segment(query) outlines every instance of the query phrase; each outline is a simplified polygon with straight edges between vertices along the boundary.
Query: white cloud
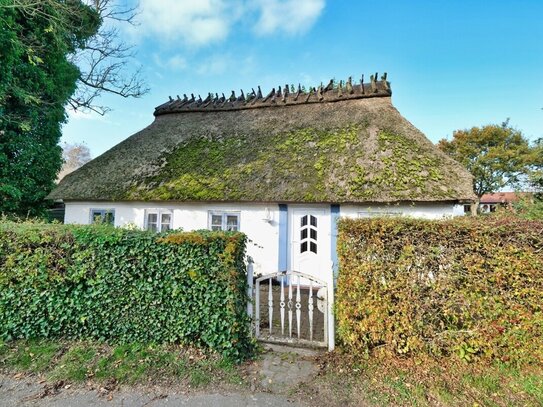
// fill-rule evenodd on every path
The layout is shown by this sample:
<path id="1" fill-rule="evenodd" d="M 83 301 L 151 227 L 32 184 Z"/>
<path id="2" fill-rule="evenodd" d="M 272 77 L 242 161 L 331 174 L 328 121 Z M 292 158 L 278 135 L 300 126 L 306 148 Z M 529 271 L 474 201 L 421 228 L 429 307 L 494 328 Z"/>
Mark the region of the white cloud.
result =
<path id="1" fill-rule="evenodd" d="M 225 74 L 226 72 L 238 75 L 246 76 L 253 74 L 256 68 L 256 63 L 254 55 L 248 55 L 244 57 L 234 56 L 230 53 L 215 53 L 201 60 L 196 66 L 196 73 L 205 76 L 215 76 Z"/>
<path id="2" fill-rule="evenodd" d="M 203 75 L 219 75 L 224 73 L 233 61 L 230 55 L 215 54 L 203 60 L 198 66 L 196 70 L 198 74 Z"/>
<path id="3" fill-rule="evenodd" d="M 179 55 L 174 55 L 167 60 L 167 67 L 168 65 L 171 69 L 178 70 L 182 70 L 186 68 L 187 66 L 187 60 Z"/>
<path id="4" fill-rule="evenodd" d="M 292 35 L 303 33 L 310 29 L 323 11 L 325 4 L 325 0 L 256 0 L 256 5 L 259 10 L 260 16 L 258 21 L 254 27 L 256 33 L 262 35 L 268 35 L 281 31 L 287 34 Z"/>
<path id="5" fill-rule="evenodd" d="M 106 121 L 105 117 L 94 112 L 89 110 L 83 110 L 81 109 L 77 110 L 67 107 L 66 109 L 69 119 L 74 120 L 88 120 L 106 122 Z"/>
<path id="6" fill-rule="evenodd" d="M 151 37 L 160 42 L 187 45 L 195 48 L 222 41 L 228 37 L 234 25 L 247 21 L 256 20 L 252 30 L 259 35 L 270 35 L 280 32 L 290 35 L 300 34 L 309 30 L 320 16 L 325 6 L 325 0 L 140 0 L 140 13 L 138 17 L 140 25 L 129 31 L 132 35 Z"/>
<path id="7" fill-rule="evenodd" d="M 143 35 L 156 37 L 171 42 L 179 42 L 196 47 L 219 41 L 227 37 L 233 24 L 241 17 L 243 8 L 240 0 L 140 0 L 140 12 L 138 19 L 141 24 L 137 29 Z"/>
<path id="8" fill-rule="evenodd" d="M 184 70 L 187 66 L 187 60 L 183 56 L 176 54 L 172 55 L 166 59 L 163 59 L 160 54 L 154 53 L 152 56 L 154 63 L 161 68 L 167 68 L 173 70 L 179 71 Z"/>

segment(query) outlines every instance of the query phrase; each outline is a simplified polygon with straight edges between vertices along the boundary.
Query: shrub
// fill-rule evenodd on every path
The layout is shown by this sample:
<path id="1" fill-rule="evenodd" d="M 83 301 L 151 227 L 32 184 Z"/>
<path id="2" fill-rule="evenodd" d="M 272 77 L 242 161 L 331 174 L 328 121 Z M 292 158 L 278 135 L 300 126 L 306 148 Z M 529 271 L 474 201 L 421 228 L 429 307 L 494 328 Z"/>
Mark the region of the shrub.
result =
<path id="1" fill-rule="evenodd" d="M 392 218 L 380 218 L 365 220 L 340 220 L 338 246 L 340 265 L 336 302 L 339 340 L 347 351 L 358 356 L 368 356 L 379 348 L 384 354 L 412 356 L 421 355 L 446 356 L 454 354 L 467 361 L 475 359 L 500 360 L 507 362 L 543 362 L 543 222 L 498 218 L 466 218 L 438 221 Z"/>
<path id="2" fill-rule="evenodd" d="M 153 342 L 158 343 L 177 342 L 214 350 L 229 358 L 241 360 L 250 355 L 253 347 L 246 312 L 247 295 L 244 259 L 246 238 L 243 234 L 205 231 L 161 234 L 101 226 L 73 226 L 2 222 L 0 226 L 0 339 L 41 338 L 92 339 L 116 342 Z"/>
<path id="3" fill-rule="evenodd" d="M 517 202 L 513 203 L 513 208 L 516 213 L 518 217 L 530 220 L 543 220 L 543 200 L 539 199 L 535 197 L 523 197 Z"/>

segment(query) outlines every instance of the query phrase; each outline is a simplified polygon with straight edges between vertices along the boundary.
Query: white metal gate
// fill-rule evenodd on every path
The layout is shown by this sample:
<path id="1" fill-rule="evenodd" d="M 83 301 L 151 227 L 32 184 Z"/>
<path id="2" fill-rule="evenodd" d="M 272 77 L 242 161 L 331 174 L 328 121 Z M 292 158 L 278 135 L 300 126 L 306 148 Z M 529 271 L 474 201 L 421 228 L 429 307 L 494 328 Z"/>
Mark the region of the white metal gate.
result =
<path id="1" fill-rule="evenodd" d="M 264 275 L 257 278 L 252 297 L 255 301 L 254 324 L 254 332 L 257 339 L 262 341 L 284 343 L 316 347 L 330 347 L 329 332 L 329 318 L 330 310 L 328 300 L 328 287 L 327 283 L 311 275 L 294 271 L 286 271 Z M 252 306 L 249 311 L 252 316 Z M 252 294 L 254 289 L 250 288 Z"/>

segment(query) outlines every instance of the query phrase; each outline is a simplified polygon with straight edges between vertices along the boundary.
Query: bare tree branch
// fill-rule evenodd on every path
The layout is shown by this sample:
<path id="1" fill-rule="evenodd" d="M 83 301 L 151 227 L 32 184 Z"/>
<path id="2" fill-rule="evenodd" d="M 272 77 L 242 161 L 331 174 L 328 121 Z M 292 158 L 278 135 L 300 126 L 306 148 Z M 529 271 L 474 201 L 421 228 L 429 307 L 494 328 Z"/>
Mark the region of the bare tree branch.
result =
<path id="1" fill-rule="evenodd" d="M 97 34 L 88 41 L 83 48 L 72 56 L 72 60 L 79 68 L 81 72 L 78 89 L 69 102 L 72 107 L 79 110 L 89 110 L 104 115 L 111 109 L 99 105 L 94 102 L 104 93 L 114 94 L 126 98 L 139 98 L 149 91 L 141 75 L 141 66 L 129 72 L 132 67 L 130 62 L 134 57 L 134 49 L 121 40 L 121 36 L 116 24 L 120 22 L 134 25 L 137 14 L 137 7 L 123 7 L 110 0 L 92 0 L 92 4 L 99 14 L 103 22 Z"/>
<path id="2" fill-rule="evenodd" d="M 129 7 L 120 4 L 115 0 L 83 0 L 83 4 L 93 7 L 97 12 L 101 20 L 101 24 L 96 34 L 83 44 L 78 47 L 70 57 L 71 61 L 79 68 L 80 72 L 77 89 L 69 102 L 69 108 L 74 110 L 91 111 L 103 115 L 112 110 L 106 106 L 98 104 L 97 100 L 104 94 L 112 94 L 127 98 L 138 98 L 149 92 L 141 73 L 141 66 L 134 67 L 134 48 L 123 41 L 117 25 L 122 24 L 135 25 L 135 19 L 138 13 L 137 7 Z M 74 18 L 76 13 L 81 11 L 77 4 L 82 5 L 78 1 L 44 0 L 13 0 L 9 5 L 1 5 L 0 7 L 17 8 L 29 18 L 38 17 L 47 18 L 60 29 L 64 29 L 69 33 L 68 26 L 78 19 Z M 36 44 L 28 43 L 29 49 L 38 52 L 46 52 Z M 43 5 L 48 4 L 54 6 L 55 14 L 47 14 Z"/>

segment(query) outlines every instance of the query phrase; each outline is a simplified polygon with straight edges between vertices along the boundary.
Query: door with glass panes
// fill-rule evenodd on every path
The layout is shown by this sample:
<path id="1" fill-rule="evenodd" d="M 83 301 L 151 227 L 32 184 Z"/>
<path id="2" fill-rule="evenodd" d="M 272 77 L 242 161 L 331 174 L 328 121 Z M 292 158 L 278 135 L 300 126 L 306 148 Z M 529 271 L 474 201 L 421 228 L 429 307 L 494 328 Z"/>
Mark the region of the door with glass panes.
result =
<path id="1" fill-rule="evenodd" d="M 325 211 L 316 209 L 293 209 L 291 216 L 291 225 L 290 236 L 291 240 L 290 261 L 292 270 L 308 274 L 324 280 L 325 281 L 323 273 L 327 267 L 326 257 L 328 252 L 327 241 L 329 234 L 325 233 Z"/>

